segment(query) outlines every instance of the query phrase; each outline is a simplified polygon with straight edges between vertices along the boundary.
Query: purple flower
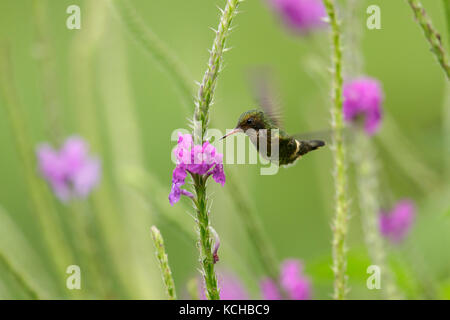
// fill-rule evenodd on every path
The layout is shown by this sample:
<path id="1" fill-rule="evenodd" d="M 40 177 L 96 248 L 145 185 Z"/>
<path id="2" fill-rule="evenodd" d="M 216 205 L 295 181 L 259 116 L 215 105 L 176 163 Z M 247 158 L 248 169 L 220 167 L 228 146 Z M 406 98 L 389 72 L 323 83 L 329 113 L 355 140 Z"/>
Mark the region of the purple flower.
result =
<path id="1" fill-rule="evenodd" d="M 239 280 L 236 276 L 229 272 L 223 272 L 218 275 L 218 283 L 220 291 L 220 300 L 249 300 L 249 296 L 246 290 Z M 198 279 L 201 281 L 201 285 L 198 287 L 201 289 L 200 296 L 201 300 L 206 300 L 204 285 L 202 279 Z"/>
<path id="2" fill-rule="evenodd" d="M 379 225 L 381 234 L 393 242 L 398 243 L 402 241 L 406 236 L 411 228 L 414 220 L 415 214 L 415 208 L 414 203 L 410 200 L 405 199 L 398 202 L 394 208 L 389 212 L 381 212 L 379 219 Z"/>
<path id="3" fill-rule="evenodd" d="M 343 111 L 344 119 L 348 122 L 354 122 L 360 118 L 363 118 L 365 131 L 369 135 L 375 134 L 381 124 L 382 114 L 383 91 L 379 82 L 375 79 L 367 77 L 360 77 L 344 84 L 343 93 L 344 100 L 343 105 Z"/>
<path id="4" fill-rule="evenodd" d="M 101 169 L 101 165 L 99 159 L 89 156 L 88 151 L 88 146 L 81 137 L 73 136 L 66 139 L 65 143 L 59 151 L 52 148 L 49 144 L 45 143 L 38 146 L 37 150 L 38 166 L 41 173 L 48 182 L 57 197 L 64 202 L 68 201 L 72 198 L 83 198 L 87 196 L 98 183 L 100 179 Z"/>
<path id="5" fill-rule="evenodd" d="M 214 180 L 223 186 L 225 183 L 225 175 L 223 169 L 223 155 L 216 152 L 216 149 L 207 140 L 202 146 L 198 145 L 194 145 L 192 137 L 190 134 L 184 134 L 179 133 L 178 146 L 174 149 L 174 153 L 176 160 L 176 166 L 173 172 L 172 179 L 172 188 L 169 197 L 169 201 L 172 206 L 179 201 L 181 194 L 192 198 L 193 197 L 192 193 L 181 189 L 184 184 L 188 172 L 195 174 L 208 176 L 212 175 Z"/>
<path id="6" fill-rule="evenodd" d="M 284 261 L 281 268 L 280 283 L 281 286 L 291 300 L 306 300 L 310 299 L 311 291 L 311 285 L 309 279 L 303 275 L 303 268 L 301 263 L 299 260 L 289 259 Z M 277 300 L 282 299 L 282 295 L 273 280 L 269 279 L 264 279 L 260 284 L 264 300 Z"/>
<path id="7" fill-rule="evenodd" d="M 277 11 L 286 25 L 295 31 L 305 34 L 310 32 L 315 29 L 322 28 L 327 25 L 323 19 L 327 16 L 325 8 L 321 0 L 269 0 L 269 2 L 273 8 Z"/>

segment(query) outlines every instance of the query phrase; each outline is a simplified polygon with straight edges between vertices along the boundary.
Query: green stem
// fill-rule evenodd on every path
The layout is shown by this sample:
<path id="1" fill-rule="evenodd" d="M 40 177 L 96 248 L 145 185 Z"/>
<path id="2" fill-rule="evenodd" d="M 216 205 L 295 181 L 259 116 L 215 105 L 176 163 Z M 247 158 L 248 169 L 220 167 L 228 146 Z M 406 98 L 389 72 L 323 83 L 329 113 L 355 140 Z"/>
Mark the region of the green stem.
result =
<path id="1" fill-rule="evenodd" d="M 175 84 L 183 92 L 187 92 L 188 84 L 190 79 L 185 71 L 185 67 L 156 35 L 145 25 L 137 15 L 134 9 L 123 0 L 114 0 L 114 4 L 122 20 L 130 32 L 135 38 L 151 55 L 155 55 L 160 64 L 170 73 Z M 278 269 L 276 257 L 269 241 L 265 241 L 264 233 L 260 222 L 252 210 L 249 209 L 245 201 L 234 187 L 228 188 L 231 196 L 236 203 L 237 208 L 242 215 L 248 233 L 259 254 L 261 262 L 269 276 L 274 279 L 278 278 Z M 191 97 L 185 94 L 184 97 L 191 103 Z"/>
<path id="2" fill-rule="evenodd" d="M 167 47 L 149 28 L 145 26 L 134 10 L 123 0 L 115 0 L 114 4 L 122 20 L 130 32 L 135 38 L 151 55 L 156 55 L 158 61 L 171 75 L 175 85 L 179 88 L 181 92 L 187 92 L 186 88 L 189 88 L 190 79 L 187 75 L 185 66 L 176 59 L 174 54 Z M 264 241 L 265 237 L 260 222 L 252 211 L 248 207 L 238 192 L 232 186 L 230 193 L 239 211 L 242 215 L 248 233 L 252 242 L 256 247 L 262 264 L 269 276 L 275 280 L 278 276 L 277 260 L 269 241 Z M 183 96 L 190 105 L 191 97 L 185 94 Z"/>
<path id="3" fill-rule="evenodd" d="M 112 3 L 116 10 L 120 18 L 129 32 L 133 37 L 156 61 L 159 65 L 169 76 L 175 84 L 181 96 L 184 106 L 191 106 L 193 97 L 192 90 L 189 84 L 192 82 L 190 77 L 184 66 L 172 52 L 166 46 L 158 37 L 141 19 L 134 8 L 129 4 L 127 0 L 113 0 Z"/>
<path id="4" fill-rule="evenodd" d="M 346 293 L 346 281 L 347 283 L 346 268 L 347 263 L 346 254 L 346 240 L 348 229 L 348 208 L 346 190 L 347 180 L 345 166 L 345 148 L 343 138 L 343 130 L 344 126 L 342 108 L 342 88 L 343 84 L 342 67 L 341 28 L 337 18 L 335 4 L 334 0 L 323 0 L 325 5 L 332 31 L 333 63 L 333 106 L 331 111 L 332 115 L 332 125 L 334 133 L 333 138 L 333 146 L 335 166 L 336 211 L 334 220 L 333 231 L 333 269 L 335 277 L 334 286 L 334 298 L 340 300 L 345 299 Z"/>
<path id="5" fill-rule="evenodd" d="M 144 225 L 151 225 L 155 223 L 148 213 L 148 209 L 143 202 L 139 201 L 122 179 L 122 168 L 132 165 L 144 169 L 145 165 L 142 142 L 140 131 L 136 105 L 131 88 L 127 50 L 122 31 L 123 27 L 113 16 L 112 10 L 107 10 L 108 14 L 105 23 L 109 32 L 102 35 L 102 44 L 98 52 L 99 69 L 98 85 L 103 117 L 102 121 L 105 125 L 109 147 L 112 178 L 117 184 L 115 191 L 117 192 L 116 197 L 122 212 L 133 212 L 133 219 L 129 219 L 127 225 L 121 227 L 124 233 L 126 247 L 129 258 L 127 262 L 128 268 L 133 267 L 136 283 L 140 290 L 133 290 L 135 295 L 151 299 L 156 298 L 160 293 L 158 289 L 147 285 L 159 271 L 153 267 L 153 256 L 142 254 L 142 245 L 148 238 L 148 231 L 140 227 Z M 123 152 L 123 145 L 127 145 L 127 153 Z M 130 279 L 125 280 L 130 283 Z"/>
<path id="6" fill-rule="evenodd" d="M 40 83 L 42 88 L 44 109 L 45 111 L 47 136 L 54 145 L 58 145 L 62 142 L 63 128 L 62 129 L 61 107 L 62 105 L 59 93 L 60 91 L 58 87 L 59 81 L 57 74 L 54 51 L 51 40 L 48 14 L 48 1 L 34 0 L 33 2 L 35 30 L 36 30 L 36 61 L 38 62 L 41 80 Z"/>
<path id="7" fill-rule="evenodd" d="M 6 269 L 14 278 L 21 286 L 31 298 L 31 299 L 35 300 L 39 300 L 40 299 L 38 293 L 29 285 L 18 271 L 16 271 L 12 265 L 2 253 L 0 253 L 0 262 L 4 265 Z"/>
<path id="8" fill-rule="evenodd" d="M 70 53 L 70 72 L 72 77 L 71 84 L 74 89 L 72 98 L 75 114 L 76 130 L 89 142 L 93 151 L 99 154 L 107 154 L 104 139 L 100 131 L 99 106 L 93 72 L 98 50 L 98 46 L 101 41 L 107 27 L 108 10 L 106 1 L 87 1 L 85 11 L 82 29 L 77 32 L 72 41 Z M 115 299 L 119 295 L 127 297 L 134 297 L 140 293 L 140 287 L 142 283 L 140 279 L 136 281 L 129 276 L 129 264 L 130 258 L 126 235 L 122 224 L 121 207 L 110 175 L 108 170 L 104 170 L 101 187 L 91 194 L 94 218 L 98 224 L 98 232 L 105 250 L 107 262 L 105 272 L 108 272 L 110 277 L 115 277 L 120 287 L 115 293 Z"/>
<path id="9" fill-rule="evenodd" d="M 23 172 L 32 202 L 34 206 L 33 208 L 39 221 L 42 233 L 50 251 L 60 281 L 64 283 L 66 267 L 73 263 L 73 258 L 60 224 L 59 218 L 44 184 L 37 176 L 36 171 L 35 156 L 25 120 L 21 105 L 14 85 L 14 80 L 8 48 L 5 44 L 0 44 L 0 90 L 5 101 L 4 106 L 7 112 L 11 126 L 22 165 Z"/>
<path id="10" fill-rule="evenodd" d="M 255 250 L 262 266 L 269 277 L 276 282 L 278 282 L 279 276 L 278 260 L 276 256 L 272 243 L 268 239 L 263 227 L 261 221 L 255 213 L 253 208 L 250 207 L 244 197 L 242 191 L 231 175 L 228 172 L 227 176 L 228 190 L 231 197 L 236 206 L 237 211 L 240 215 L 246 231 Z"/>
<path id="11" fill-rule="evenodd" d="M 364 3 L 360 0 L 347 0 L 343 9 L 343 14 L 345 14 L 343 24 L 343 36 L 344 41 L 343 45 L 346 49 L 344 56 L 345 69 L 344 74 L 349 78 L 355 78 L 361 75 L 361 73 L 364 68 L 364 61 L 361 46 L 364 30 L 365 29 L 360 27 L 363 17 L 360 13 L 364 5 Z"/>
<path id="12" fill-rule="evenodd" d="M 209 109 L 212 103 L 213 98 L 218 75 L 222 65 L 226 39 L 229 33 L 232 21 L 237 12 L 237 7 L 242 0 L 228 0 L 225 9 L 221 10 L 222 14 L 210 54 L 208 66 L 199 88 L 194 115 L 194 139 L 197 144 L 203 144 L 209 120 Z M 194 200 L 197 214 L 197 221 L 199 234 L 200 254 L 200 258 L 206 291 L 206 297 L 212 300 L 216 300 L 220 299 L 216 273 L 215 272 L 212 248 L 212 239 L 210 229 L 208 201 L 206 191 L 206 177 L 193 174 L 194 186 L 196 196 Z"/>
<path id="13" fill-rule="evenodd" d="M 176 293 L 175 286 L 168 260 L 168 257 L 165 251 L 164 242 L 161 233 L 155 226 L 151 226 L 151 231 L 152 237 L 156 251 L 156 254 L 162 274 L 164 283 L 170 300 L 176 300 Z"/>
<path id="14" fill-rule="evenodd" d="M 91 217 L 92 213 L 88 206 L 88 201 L 73 200 L 70 206 L 70 217 L 71 225 L 75 233 L 77 248 L 81 256 L 81 264 L 83 270 L 88 270 L 87 279 L 90 296 L 108 297 L 109 290 L 107 288 L 108 282 L 102 269 L 103 264 L 99 254 L 99 244 L 94 240 L 92 226 L 93 222 Z"/>
<path id="15" fill-rule="evenodd" d="M 168 204 L 166 198 L 167 190 L 165 186 L 161 185 L 159 181 L 147 171 L 141 168 L 133 167 L 130 166 L 123 171 L 123 177 L 125 184 L 131 188 L 138 196 L 142 198 L 149 207 L 152 217 L 152 221 L 156 221 L 156 224 L 163 224 L 169 229 L 173 230 L 175 234 L 179 237 L 182 242 L 195 245 L 197 237 L 194 231 L 187 225 L 188 219 L 180 219 L 180 214 L 184 214 L 193 207 L 187 205 L 187 202 L 180 203 L 180 206 L 172 207 Z M 223 242 L 220 247 L 221 252 L 226 252 L 230 263 L 248 275 L 257 278 L 253 268 L 247 263 L 242 255 L 228 242 Z M 227 182 L 229 179 L 229 173 L 227 173 Z M 154 195 L 150 200 L 149 195 Z"/>
<path id="16" fill-rule="evenodd" d="M 421 158 L 421 154 L 415 150 L 416 148 L 414 144 L 404 135 L 396 122 L 390 114 L 386 111 L 383 122 L 383 129 L 377 137 L 377 141 L 385 151 L 397 165 L 400 170 L 407 176 L 425 193 L 435 189 L 439 188 L 442 183 L 440 178 L 434 170 L 425 165 Z"/>
<path id="17" fill-rule="evenodd" d="M 450 0 L 443 0 L 443 3 L 445 12 L 447 27 L 447 35 L 449 47 L 450 47 Z"/>
<path id="18" fill-rule="evenodd" d="M 379 232 L 378 224 L 378 220 L 380 209 L 379 205 L 380 201 L 379 196 L 378 169 L 378 165 L 372 143 L 364 132 L 360 131 L 356 133 L 356 139 L 352 153 L 354 162 L 356 167 L 358 196 L 365 239 L 369 254 L 374 264 L 380 267 L 382 271 L 385 295 L 387 299 L 399 299 L 401 298 L 396 287 L 393 274 L 386 261 L 385 250 L 383 240 Z"/>
<path id="19" fill-rule="evenodd" d="M 211 300 L 218 300 L 220 299 L 216 273 L 215 272 L 215 267 L 213 255 L 212 244 L 213 241 L 210 228 L 209 213 L 206 192 L 206 180 L 202 175 L 192 174 L 196 196 L 194 201 L 197 213 L 197 223 L 199 236 L 200 252 L 200 260 L 202 267 L 202 271 L 204 279 L 206 292 L 206 297 Z"/>
<path id="20" fill-rule="evenodd" d="M 445 73 L 448 79 L 450 80 L 450 67 L 449 60 L 442 43 L 441 36 L 433 26 L 431 20 L 428 16 L 423 6 L 420 1 L 416 0 L 407 0 L 413 11 L 415 16 L 416 20 L 422 29 L 426 38 L 430 44 L 432 52 L 433 52 Z M 448 15 L 448 9 L 447 12 Z"/>
<path id="21" fill-rule="evenodd" d="M 444 177 L 445 181 L 450 181 L 450 87 L 447 85 L 444 89 L 444 96 L 445 94 L 443 105 L 443 124 L 444 142 L 444 146 L 443 150 L 444 154 Z"/>
<path id="22" fill-rule="evenodd" d="M 237 12 L 237 8 L 242 0 L 227 0 L 227 4 L 224 10 L 221 10 L 222 14 L 216 33 L 212 48 L 210 51 L 210 56 L 207 69 L 205 73 L 198 92 L 194 117 L 194 139 L 197 144 L 202 144 L 205 139 L 205 135 L 209 121 L 209 109 L 212 104 L 217 78 L 221 70 L 223 59 L 223 54 L 226 50 L 225 47 L 225 43 L 230 30 L 232 21 Z"/>

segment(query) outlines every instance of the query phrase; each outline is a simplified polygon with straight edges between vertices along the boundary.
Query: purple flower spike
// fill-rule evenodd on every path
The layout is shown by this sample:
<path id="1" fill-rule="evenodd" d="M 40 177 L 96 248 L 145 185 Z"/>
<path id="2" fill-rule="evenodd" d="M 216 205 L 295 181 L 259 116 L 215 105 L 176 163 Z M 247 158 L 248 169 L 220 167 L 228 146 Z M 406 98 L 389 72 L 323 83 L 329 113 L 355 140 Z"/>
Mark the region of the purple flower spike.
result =
<path id="1" fill-rule="evenodd" d="M 184 195 L 193 198 L 193 196 L 190 192 L 180 189 L 184 184 L 188 172 L 195 174 L 204 175 L 208 176 L 212 175 L 214 180 L 218 183 L 224 186 L 225 182 L 225 175 L 223 169 L 223 155 L 216 152 L 216 148 L 207 141 L 202 145 L 194 145 L 192 137 L 190 134 L 184 134 L 179 133 L 178 146 L 174 149 L 174 153 L 176 160 L 176 166 L 173 172 L 172 179 L 172 188 L 169 197 L 169 201 L 172 206 L 179 201 L 181 195 Z"/>
<path id="2" fill-rule="evenodd" d="M 274 9 L 278 12 L 285 24 L 293 30 L 301 33 L 302 34 L 306 34 L 316 29 L 322 28 L 327 25 L 324 19 L 327 16 L 325 8 L 321 0 L 269 0 L 269 2 Z"/>
<path id="3" fill-rule="evenodd" d="M 396 206 L 389 212 L 381 212 L 379 220 L 380 232 L 384 236 L 394 243 L 398 243 L 402 241 L 406 236 L 411 228 L 414 221 L 415 213 L 415 207 L 413 202 L 409 200 L 403 200 L 398 202 Z"/>
<path id="4" fill-rule="evenodd" d="M 101 173 L 101 165 L 99 159 L 90 157 L 88 153 L 88 146 L 82 138 L 74 136 L 68 138 L 60 150 L 58 151 L 54 149 L 48 144 L 41 144 L 37 149 L 38 166 L 41 173 L 48 182 L 55 194 L 61 201 L 66 202 L 73 198 L 83 198 L 88 196 L 89 194 L 99 182 Z"/>
<path id="5" fill-rule="evenodd" d="M 343 107 L 343 113 L 345 121 L 350 122 L 354 122 L 361 117 L 364 119 L 364 127 L 367 134 L 372 135 L 376 133 L 381 123 L 382 115 L 382 104 L 384 95 L 380 84 L 377 80 L 367 77 L 361 77 L 344 84 L 343 93 L 344 98 Z"/>

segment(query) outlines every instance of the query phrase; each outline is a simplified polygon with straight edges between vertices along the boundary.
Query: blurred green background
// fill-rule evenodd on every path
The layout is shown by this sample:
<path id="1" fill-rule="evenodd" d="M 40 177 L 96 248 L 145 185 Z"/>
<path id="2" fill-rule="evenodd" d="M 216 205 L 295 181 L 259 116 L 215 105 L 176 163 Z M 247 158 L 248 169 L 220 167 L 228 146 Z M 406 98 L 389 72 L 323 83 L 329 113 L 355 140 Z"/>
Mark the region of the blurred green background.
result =
<path id="1" fill-rule="evenodd" d="M 47 0 L 1 0 L 0 5 L 0 40 L 9 47 L 13 77 L 10 82 L 16 90 L 30 146 L 57 138 L 56 127 L 61 126 L 62 137 L 79 133 L 91 144 L 92 152 L 101 156 L 103 167 L 102 183 L 86 203 L 63 205 L 52 198 L 36 172 L 34 179 L 38 181 L 60 229 L 63 251 L 74 252 L 69 264 L 84 266 L 78 246 L 87 236 L 95 245 L 92 272 L 87 274 L 81 291 L 66 291 L 64 272 L 53 265 L 54 257 L 45 242 L 45 233 L 52 239 L 55 229 L 40 221 L 40 214 L 30 196 L 27 174 L 18 152 L 17 141 L 5 108 L 5 99 L 0 98 L 0 194 L 1 216 L 0 251 L 6 259 L 0 265 L 0 298 L 30 298 L 19 279 L 8 272 L 12 268 L 44 298 L 165 298 L 149 231 L 151 224 L 157 224 L 164 237 L 179 296 L 187 298 L 186 283 L 198 274 L 198 251 L 193 240 L 195 226 L 187 199 L 171 207 L 167 201 L 173 167 L 169 157 L 174 144 L 169 137 L 176 128 L 187 128 L 194 106 L 183 106 L 173 82 L 127 30 L 106 0 Z M 353 27 L 362 35 L 361 47 L 346 43 L 345 49 L 358 50 L 364 59 L 364 73 L 379 79 L 384 87 L 386 120 L 375 140 L 381 165 L 383 197 L 382 207 L 388 207 L 401 198 L 412 198 L 418 206 L 418 215 L 412 231 L 404 244 L 389 247 L 389 260 L 397 275 L 400 288 L 407 298 L 450 298 L 450 252 L 449 141 L 445 134 L 445 96 L 448 84 L 405 0 L 362 0 Z M 228 42 L 232 50 L 225 54 L 225 67 L 220 76 L 211 115 L 211 127 L 223 130 L 233 128 L 240 114 L 255 104 L 247 82 L 248 67 L 270 66 L 279 88 L 286 129 L 290 132 L 307 132 L 327 129 L 330 125 L 330 63 L 328 34 L 325 30 L 305 38 L 290 33 L 262 0 L 248 0 L 243 3 Z M 312 279 L 314 299 L 330 299 L 332 291 L 333 277 L 331 270 L 331 226 L 334 202 L 331 150 L 327 148 L 310 154 L 293 166 L 273 176 L 260 176 L 259 166 L 239 165 L 224 166 L 244 192 L 249 205 L 255 208 L 280 259 L 299 258 L 305 263 L 305 273 Z M 223 7 L 225 1 L 192 0 L 188 1 L 135 1 L 130 1 L 145 22 L 184 64 L 192 82 L 192 96 L 196 91 L 195 81 L 202 79 L 214 35 L 209 27 L 216 27 L 219 17 L 217 6 Z M 209 189 L 213 194 L 212 223 L 221 238 L 219 270 L 231 270 L 242 280 L 254 299 L 259 297 L 258 281 L 264 274 L 246 234 L 240 217 L 225 187 L 211 183 Z M 350 182 L 351 216 L 349 239 L 349 299 L 382 298 L 382 291 L 366 289 L 367 268 L 371 263 L 365 249 L 353 178 Z M 448 37 L 441 0 L 422 0 L 446 45 Z M 366 7 L 372 4 L 380 5 L 382 30 L 366 29 Z M 81 30 L 68 30 L 66 9 L 71 3 L 81 6 Z M 82 214 L 88 234 L 75 227 L 78 219 Z M 49 103 L 54 103 L 57 116 L 50 114 Z"/>

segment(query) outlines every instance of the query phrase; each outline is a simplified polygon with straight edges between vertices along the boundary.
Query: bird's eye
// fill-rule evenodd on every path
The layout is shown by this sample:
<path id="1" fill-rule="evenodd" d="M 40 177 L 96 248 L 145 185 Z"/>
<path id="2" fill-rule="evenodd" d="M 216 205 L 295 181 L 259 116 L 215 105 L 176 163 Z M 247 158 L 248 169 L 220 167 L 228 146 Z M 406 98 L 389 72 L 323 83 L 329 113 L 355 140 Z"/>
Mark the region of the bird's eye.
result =
<path id="1" fill-rule="evenodd" d="M 253 122 L 253 118 L 248 118 L 247 120 L 247 124 L 252 124 Z"/>

